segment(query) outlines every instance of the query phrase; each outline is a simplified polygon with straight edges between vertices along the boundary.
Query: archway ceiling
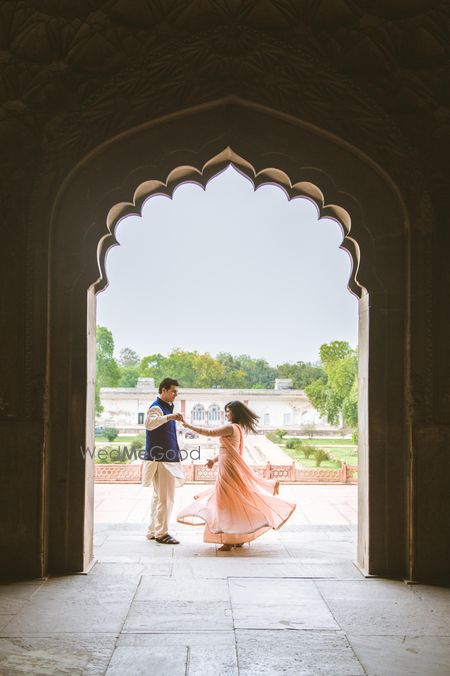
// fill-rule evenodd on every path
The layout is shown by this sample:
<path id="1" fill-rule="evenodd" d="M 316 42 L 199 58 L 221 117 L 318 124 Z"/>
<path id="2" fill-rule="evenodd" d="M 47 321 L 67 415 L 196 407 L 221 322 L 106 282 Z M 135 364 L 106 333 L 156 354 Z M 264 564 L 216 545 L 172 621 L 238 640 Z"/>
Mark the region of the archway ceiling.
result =
<path id="1" fill-rule="evenodd" d="M 450 73 L 449 56 L 450 2 L 423 0 L 278 0 L 259 2 L 248 0 L 108 0 L 64 2 L 57 0 L 4 0 L 0 5 L 0 135 L 2 172 L 8 184 L 30 182 L 40 164 L 51 156 L 63 172 L 99 143 L 132 126 L 167 113 L 230 94 L 234 94 L 305 119 L 336 134 L 364 150 L 407 188 L 421 183 L 413 159 L 417 152 L 429 185 L 442 194 L 450 155 Z M 409 176 L 404 165 L 411 167 Z"/>

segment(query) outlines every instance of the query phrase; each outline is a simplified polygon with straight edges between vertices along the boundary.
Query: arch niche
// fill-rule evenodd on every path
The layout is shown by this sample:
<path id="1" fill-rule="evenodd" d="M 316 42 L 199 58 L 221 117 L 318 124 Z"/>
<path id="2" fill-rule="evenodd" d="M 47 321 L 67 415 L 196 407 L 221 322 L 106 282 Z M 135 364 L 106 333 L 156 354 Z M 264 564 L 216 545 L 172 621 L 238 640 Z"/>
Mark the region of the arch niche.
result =
<path id="1" fill-rule="evenodd" d="M 94 447 L 95 293 L 107 284 L 104 266 L 106 251 L 115 243 L 114 228 L 129 213 L 139 213 L 146 198 L 155 194 L 171 195 L 175 187 L 189 180 L 205 186 L 208 180 L 231 164 L 257 186 L 268 182 L 279 185 L 290 198 L 306 197 L 316 203 L 320 216 L 332 217 L 342 225 L 344 246 L 353 258 L 353 273 L 348 287 L 359 297 L 360 393 L 360 446 L 358 564 L 367 573 L 389 576 L 408 575 L 407 467 L 405 453 L 406 407 L 406 286 L 408 228 L 403 204 L 395 185 L 377 165 L 355 148 L 328 133 L 302 121 L 232 97 L 155 120 L 108 141 L 75 167 L 61 188 L 54 205 L 51 232 L 47 437 L 46 450 L 46 520 L 43 571 L 54 573 L 88 570 L 92 560 L 93 512 L 93 463 L 88 454 L 84 460 L 79 447 Z"/>

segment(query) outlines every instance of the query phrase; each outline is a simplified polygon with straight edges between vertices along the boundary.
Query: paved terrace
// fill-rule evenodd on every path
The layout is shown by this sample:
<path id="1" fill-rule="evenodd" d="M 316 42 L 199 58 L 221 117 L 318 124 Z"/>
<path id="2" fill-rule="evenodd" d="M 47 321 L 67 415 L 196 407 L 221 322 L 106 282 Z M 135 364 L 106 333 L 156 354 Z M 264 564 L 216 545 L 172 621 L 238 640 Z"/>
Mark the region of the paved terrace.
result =
<path id="1" fill-rule="evenodd" d="M 144 538 L 149 512 L 150 490 L 136 485 L 96 485 L 96 563 L 87 575 L 78 575 L 0 586 L 0 674 L 87 674 L 171 676 L 276 676 L 358 675 L 387 676 L 447 676 L 450 653 L 450 590 L 376 579 L 365 579 L 353 564 L 355 556 L 356 486 L 282 486 L 282 495 L 299 503 L 295 515 L 282 531 L 269 533 L 243 549 L 224 553 L 202 542 L 201 528 L 173 524 L 172 532 L 183 541 L 177 546 L 159 545 Z M 188 485 L 177 491 L 177 508 L 191 499 L 200 486 Z"/>

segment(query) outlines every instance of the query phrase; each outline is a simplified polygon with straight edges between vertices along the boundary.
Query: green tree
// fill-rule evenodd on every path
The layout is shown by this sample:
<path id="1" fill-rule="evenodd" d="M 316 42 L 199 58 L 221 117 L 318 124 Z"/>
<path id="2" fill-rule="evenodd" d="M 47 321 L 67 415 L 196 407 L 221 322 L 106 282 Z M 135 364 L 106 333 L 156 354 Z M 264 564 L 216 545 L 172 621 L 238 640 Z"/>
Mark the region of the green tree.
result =
<path id="1" fill-rule="evenodd" d="M 218 353 L 216 357 L 217 361 L 223 366 L 224 372 L 222 382 L 222 386 L 226 388 L 244 388 L 248 387 L 247 373 L 244 369 L 243 370 L 235 357 L 229 353 Z"/>
<path id="2" fill-rule="evenodd" d="M 103 405 L 101 404 L 100 393 L 100 385 L 97 379 L 96 378 L 95 387 L 95 411 L 97 416 L 101 415 L 104 409 Z"/>
<path id="3" fill-rule="evenodd" d="M 114 357 L 114 341 L 111 331 L 105 327 L 101 326 L 97 326 L 96 333 L 96 412 L 98 416 L 103 410 L 100 400 L 100 387 L 113 387 L 117 386 L 120 376 L 120 372 L 119 367 Z"/>
<path id="4" fill-rule="evenodd" d="M 208 353 L 195 355 L 193 362 L 196 373 L 196 387 L 211 387 L 218 386 L 222 388 L 225 374 L 225 367 L 218 360 L 214 358 Z"/>
<path id="5" fill-rule="evenodd" d="M 332 341 L 331 343 L 323 344 L 320 349 L 320 357 L 321 363 L 325 366 L 329 363 L 335 363 L 355 354 L 355 350 L 349 346 L 348 341 Z"/>
<path id="6" fill-rule="evenodd" d="M 163 364 L 166 358 L 162 354 L 158 353 L 148 355 L 142 358 L 139 369 L 140 376 L 145 377 L 153 377 L 157 385 L 165 376 L 162 374 L 164 369 Z"/>
<path id="7" fill-rule="evenodd" d="M 233 356 L 229 353 L 220 353 L 214 358 L 208 353 L 203 353 L 184 351 L 178 348 L 174 348 L 167 357 L 160 354 L 148 355 L 141 360 L 140 367 L 140 376 L 153 377 L 157 383 L 164 377 L 175 377 L 185 387 L 200 387 L 255 388 L 272 388 L 277 372 L 265 359 L 253 359 L 248 355 Z"/>
<path id="8" fill-rule="evenodd" d="M 313 451 L 314 454 L 316 467 L 319 467 L 323 461 L 331 460 L 329 454 L 325 450 L 317 448 L 314 448 Z"/>
<path id="9" fill-rule="evenodd" d="M 196 367 L 198 363 L 196 359 L 198 352 L 192 352 L 184 351 L 179 348 L 174 348 L 163 362 L 164 372 L 163 377 L 169 377 L 177 379 L 185 387 L 196 387 L 197 378 Z"/>
<path id="10" fill-rule="evenodd" d="M 137 353 L 132 348 L 126 347 L 120 351 L 119 356 L 119 365 L 122 367 L 137 367 L 140 365 L 141 359 Z"/>
<path id="11" fill-rule="evenodd" d="M 108 441 L 112 442 L 116 439 L 119 433 L 119 429 L 112 427 L 108 427 L 104 429 L 104 435 Z"/>
<path id="12" fill-rule="evenodd" d="M 102 326 L 98 326 L 96 336 L 96 368 L 97 380 L 101 387 L 113 387 L 117 385 L 120 376 L 119 367 L 114 357 L 114 341 L 110 330 Z"/>
<path id="13" fill-rule="evenodd" d="M 137 454 L 144 447 L 145 443 L 146 440 L 144 435 L 139 435 L 131 442 L 130 447 L 130 448 L 132 452 Z"/>
<path id="14" fill-rule="evenodd" d="M 112 334 L 110 330 L 103 326 L 96 326 L 96 337 L 97 355 L 104 355 L 109 357 L 113 357 L 114 349 L 114 340 Z"/>
<path id="15" fill-rule="evenodd" d="M 247 376 L 247 380 L 246 387 L 251 388 L 273 388 L 275 379 L 277 375 L 277 370 L 268 363 L 265 359 L 259 358 L 253 358 L 246 354 L 242 354 L 234 358 L 239 365 L 239 369 L 245 372 Z"/>
<path id="16" fill-rule="evenodd" d="M 357 382 L 358 373 L 357 352 L 344 341 L 335 341 L 331 343 L 322 345 L 320 349 L 321 361 L 326 379 L 317 379 L 305 388 L 306 393 L 314 407 L 318 409 L 322 416 L 326 416 L 329 422 L 335 425 L 339 423 L 341 416 L 345 424 L 353 427 L 357 425 L 358 381 Z"/>
<path id="17" fill-rule="evenodd" d="M 120 368 L 119 372 L 120 374 L 118 385 L 119 387 L 130 388 L 136 387 L 137 381 L 139 377 L 139 367 L 135 366 L 125 366 Z"/>
<path id="18" fill-rule="evenodd" d="M 292 439 L 292 438 L 287 440 L 285 445 L 287 449 L 296 449 L 298 450 L 303 448 L 303 441 L 300 439 Z"/>
<path id="19" fill-rule="evenodd" d="M 309 459 L 311 455 L 315 452 L 316 448 L 317 447 L 312 446 L 304 445 L 301 450 L 302 450 L 305 458 L 308 459 Z"/>
<path id="20" fill-rule="evenodd" d="M 316 380 L 327 380 L 323 368 L 319 365 L 300 361 L 295 363 L 287 362 L 283 363 L 277 366 L 277 377 L 282 378 L 291 378 L 294 389 L 303 389 Z"/>

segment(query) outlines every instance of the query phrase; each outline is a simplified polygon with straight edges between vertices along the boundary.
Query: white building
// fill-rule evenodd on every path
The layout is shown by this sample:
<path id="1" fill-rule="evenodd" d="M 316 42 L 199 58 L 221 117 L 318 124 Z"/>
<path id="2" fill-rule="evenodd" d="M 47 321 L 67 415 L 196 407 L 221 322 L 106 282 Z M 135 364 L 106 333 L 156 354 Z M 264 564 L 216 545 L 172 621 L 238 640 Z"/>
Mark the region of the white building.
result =
<path id="1" fill-rule="evenodd" d="M 287 389 L 292 383 L 286 379 L 275 382 L 275 389 L 215 389 L 179 388 L 179 393 L 175 403 L 175 411 L 180 411 L 189 423 L 201 425 L 217 426 L 225 420 L 224 408 L 229 401 L 238 399 L 248 405 L 260 418 L 258 427 L 264 431 L 282 428 L 288 431 L 301 431 L 307 428 L 314 428 L 316 432 L 329 433 L 337 429 L 329 424 L 311 404 L 303 390 Z M 104 411 L 95 421 L 98 426 L 118 428 L 122 434 L 143 432 L 145 415 L 148 408 L 158 395 L 153 378 L 139 378 L 136 388 L 101 388 L 100 397 Z"/>

